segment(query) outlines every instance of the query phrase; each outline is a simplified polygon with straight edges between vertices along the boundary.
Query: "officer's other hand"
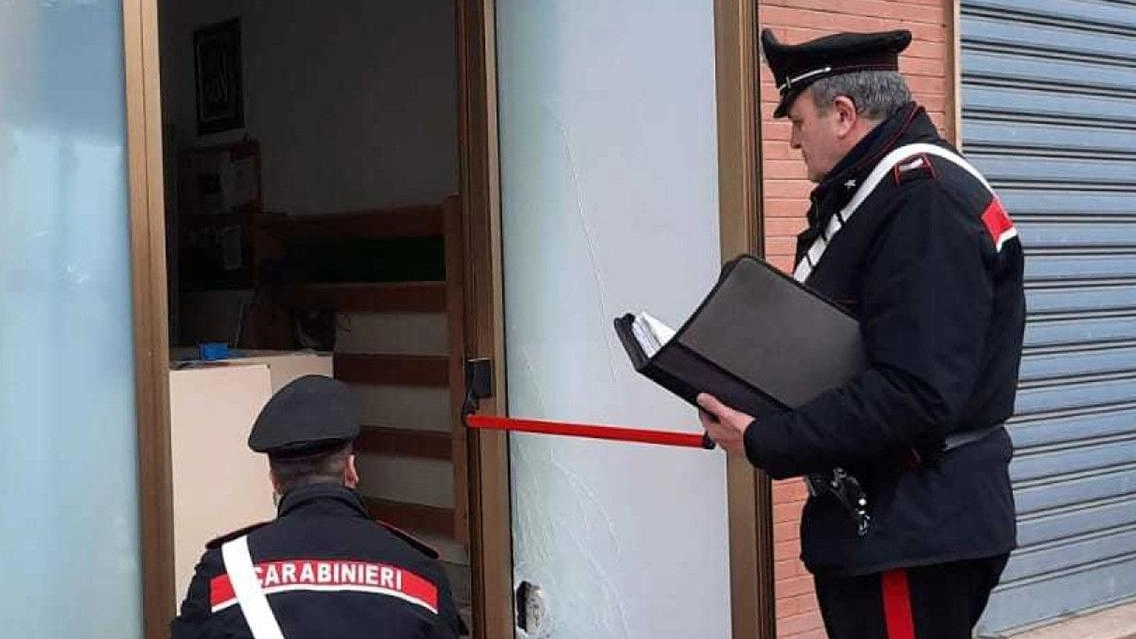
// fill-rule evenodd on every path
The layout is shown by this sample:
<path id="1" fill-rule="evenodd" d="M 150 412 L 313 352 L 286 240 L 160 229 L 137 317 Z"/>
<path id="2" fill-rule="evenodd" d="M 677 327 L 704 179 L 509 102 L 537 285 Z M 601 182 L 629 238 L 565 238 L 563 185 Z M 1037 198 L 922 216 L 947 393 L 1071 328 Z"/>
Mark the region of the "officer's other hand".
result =
<path id="1" fill-rule="evenodd" d="M 699 418 L 703 427 L 714 441 L 727 451 L 745 455 L 744 436 L 747 429 L 754 421 L 753 417 L 729 407 L 710 394 L 700 393 L 696 399 L 698 404 L 703 410 L 699 412 Z"/>

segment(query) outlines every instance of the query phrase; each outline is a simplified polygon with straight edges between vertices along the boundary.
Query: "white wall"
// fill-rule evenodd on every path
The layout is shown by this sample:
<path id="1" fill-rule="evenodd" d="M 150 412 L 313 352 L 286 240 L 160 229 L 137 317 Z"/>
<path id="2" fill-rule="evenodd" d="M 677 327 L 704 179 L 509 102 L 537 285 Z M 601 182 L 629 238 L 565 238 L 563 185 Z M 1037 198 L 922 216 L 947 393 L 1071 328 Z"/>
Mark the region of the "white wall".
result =
<path id="1" fill-rule="evenodd" d="M 261 141 L 265 209 L 302 214 L 435 202 L 458 189 L 456 38 L 453 0 L 338 0 L 329 3 L 306 0 L 165 0 L 161 3 L 163 88 L 167 144 L 178 145 L 235 140 L 246 134 Z M 234 17 L 241 17 L 246 128 L 202 137 L 196 136 L 193 43 L 193 29 Z M 168 167 L 177 167 L 173 155 L 167 156 Z"/>
<path id="2" fill-rule="evenodd" d="M 508 402 L 511 415 L 698 431 L 695 411 L 633 371 L 612 329 L 613 317 L 644 308 L 677 326 L 714 283 L 719 269 L 713 24 L 711 0 L 570 0 L 559 1 L 497 0 Z M 730 614 L 724 457 L 722 453 L 517 434 L 511 448 L 515 579 L 533 581 L 549 598 L 552 638 L 728 638 Z"/>

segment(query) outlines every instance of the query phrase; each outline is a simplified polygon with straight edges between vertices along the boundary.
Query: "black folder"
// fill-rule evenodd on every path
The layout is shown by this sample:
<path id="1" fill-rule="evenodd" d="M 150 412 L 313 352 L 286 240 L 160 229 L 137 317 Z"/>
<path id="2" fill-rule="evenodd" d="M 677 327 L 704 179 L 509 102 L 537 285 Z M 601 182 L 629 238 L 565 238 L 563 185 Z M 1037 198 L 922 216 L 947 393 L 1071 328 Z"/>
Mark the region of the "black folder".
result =
<path id="1" fill-rule="evenodd" d="M 615 320 L 615 329 L 636 370 L 693 405 L 699 392 L 708 392 L 730 406 L 758 418 L 800 406 L 829 389 L 844 384 L 865 367 L 866 360 L 858 322 L 832 302 L 756 257 L 744 254 L 726 264 L 717 284 L 673 337 L 648 358 L 631 329 L 635 316 L 629 313 Z"/>

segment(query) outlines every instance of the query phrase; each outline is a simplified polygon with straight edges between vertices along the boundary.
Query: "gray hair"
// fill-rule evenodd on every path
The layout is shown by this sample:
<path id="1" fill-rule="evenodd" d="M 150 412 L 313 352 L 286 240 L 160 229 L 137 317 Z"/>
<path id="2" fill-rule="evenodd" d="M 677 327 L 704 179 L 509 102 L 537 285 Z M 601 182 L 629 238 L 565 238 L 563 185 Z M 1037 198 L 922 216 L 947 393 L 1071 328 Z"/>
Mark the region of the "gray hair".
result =
<path id="1" fill-rule="evenodd" d="M 912 99 L 910 91 L 902 75 L 894 71 L 859 71 L 822 78 L 811 84 L 809 90 L 818 109 L 823 115 L 838 96 L 845 96 L 853 102 L 857 110 L 857 114 L 871 120 L 883 120 Z"/>

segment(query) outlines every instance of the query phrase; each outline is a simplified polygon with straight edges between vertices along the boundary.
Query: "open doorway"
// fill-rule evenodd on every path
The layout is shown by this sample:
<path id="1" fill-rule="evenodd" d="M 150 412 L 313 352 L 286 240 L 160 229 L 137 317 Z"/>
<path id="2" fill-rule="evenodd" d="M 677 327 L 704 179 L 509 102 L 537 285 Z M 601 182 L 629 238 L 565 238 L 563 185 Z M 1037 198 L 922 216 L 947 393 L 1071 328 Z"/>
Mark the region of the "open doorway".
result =
<path id="1" fill-rule="evenodd" d="M 176 601 L 183 596 L 184 584 L 176 583 L 171 558 L 177 553 L 179 524 L 177 450 L 167 383 L 170 377 L 170 328 L 181 343 L 184 299 L 179 290 L 167 314 L 167 270 L 171 288 L 183 281 L 173 252 L 178 236 L 173 209 L 178 206 L 177 183 L 181 141 L 171 131 L 170 46 L 193 47 L 192 35 L 160 43 L 159 33 L 167 35 L 170 6 L 206 4 L 184 0 L 124 0 L 128 129 L 129 133 L 135 342 L 139 424 L 139 461 L 146 636 L 163 636 Z M 497 112 L 495 3 L 491 0 L 456 0 L 456 18 L 458 157 L 457 191 L 464 234 L 464 338 L 467 356 L 503 360 L 502 277 Z M 747 247 L 755 218 L 754 159 L 758 147 L 754 133 L 754 6 L 739 0 L 714 0 L 723 255 Z M 474 637 L 513 636 L 513 597 L 507 436 L 500 432 L 470 433 L 466 443 L 468 468 L 468 499 L 468 528 L 468 548 Z M 743 460 L 730 460 L 729 482 L 732 636 L 772 636 L 770 606 L 772 582 L 767 480 L 756 477 Z M 186 132 L 191 147 L 241 143 L 243 128 L 258 147 L 260 213 L 323 214 L 315 228 L 329 227 L 327 214 L 355 209 L 293 210 L 274 204 L 266 176 L 272 171 L 266 137 L 252 130 L 252 72 L 242 63 L 245 107 L 242 126 L 226 140 L 219 131 L 199 136 L 196 129 L 196 95 L 191 107 L 194 119 Z M 290 335 L 292 325 L 285 322 L 280 332 L 248 327 L 248 319 L 219 321 L 221 340 L 236 343 L 236 326 L 241 326 L 240 349 L 251 350 L 252 335 Z M 483 414 L 502 414 L 506 411 L 504 365 L 495 366 L 497 399 L 481 403 Z M 213 2 L 218 13 L 201 16 L 201 26 L 223 23 L 239 14 L 236 3 Z M 294 30 L 306 28 L 292 2 L 259 2 L 259 12 L 288 11 Z M 313 120 L 294 122 L 294 128 L 318 128 L 337 115 L 333 111 Z M 224 265 L 226 247 L 243 238 L 231 232 L 215 240 Z M 237 301 L 238 313 L 251 313 L 256 294 Z M 325 58 L 329 48 L 320 45 L 307 51 L 309 59 Z M 272 277 L 290 270 L 267 269 L 280 290 L 291 290 Z M 338 77 L 335 65 L 322 64 L 325 75 Z M 336 29 L 323 25 L 328 40 L 338 37 Z M 295 81 L 296 97 L 311 87 Z M 345 281 L 320 281 L 321 286 L 340 287 Z M 332 90 L 351 89 L 345 79 Z M 248 482 L 263 487 L 263 475 Z M 262 504 L 268 490 L 254 496 Z M 167 238 L 171 249 L 167 268 Z M 163 165 L 167 179 L 162 190 Z"/>
<path id="2" fill-rule="evenodd" d="M 445 0 L 422 2 L 193 1 L 158 0 L 170 373 L 170 432 L 175 598 L 183 596 L 204 536 L 272 515 L 261 460 L 224 458 L 225 471 L 232 479 L 223 508 L 195 480 L 219 462 L 211 456 L 219 446 L 242 447 L 244 435 L 228 426 L 245 424 L 268 394 L 304 372 L 331 374 L 354 386 L 364 402 L 364 429 L 357 446 L 361 492 L 374 516 L 419 536 L 441 553 L 459 608 L 471 629 L 482 625 L 474 598 L 474 572 L 508 575 L 507 554 L 490 566 L 475 556 L 486 545 L 475 514 L 472 552 L 470 492 L 470 447 L 457 419 L 463 390 L 462 361 L 490 346 L 466 332 L 486 311 L 477 307 L 469 270 L 479 263 L 477 238 L 486 235 L 471 218 L 469 172 L 469 68 L 460 51 L 466 4 Z M 478 508 L 503 511 L 493 503 L 508 497 L 475 493 Z M 483 466 L 474 450 L 475 478 L 507 471 Z"/>

